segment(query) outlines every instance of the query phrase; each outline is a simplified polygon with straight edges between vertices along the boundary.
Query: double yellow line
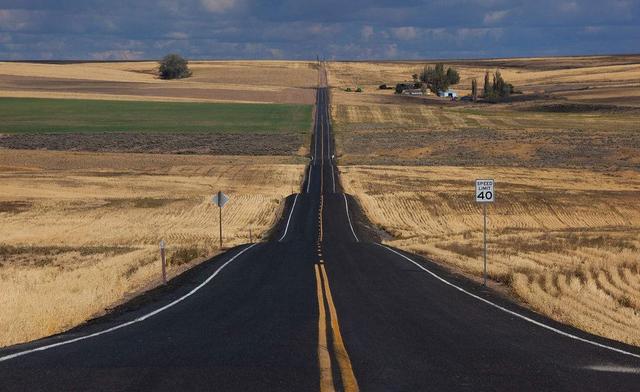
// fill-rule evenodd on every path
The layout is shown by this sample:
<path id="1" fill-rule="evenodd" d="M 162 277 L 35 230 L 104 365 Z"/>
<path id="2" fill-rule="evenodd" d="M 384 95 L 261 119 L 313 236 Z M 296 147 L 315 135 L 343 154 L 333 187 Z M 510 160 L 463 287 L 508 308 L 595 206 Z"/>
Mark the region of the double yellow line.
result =
<path id="1" fill-rule="evenodd" d="M 328 345 L 327 332 L 327 317 L 325 306 L 328 306 L 329 312 L 334 356 L 337 360 L 344 391 L 349 392 L 354 392 L 359 391 L 358 384 L 353 371 L 350 359 L 341 334 L 337 312 L 334 305 L 326 271 L 323 264 L 316 264 L 315 268 L 319 309 L 319 323 L 318 356 L 320 371 L 320 388 L 321 392 L 334 392 L 335 390 L 331 365 L 331 357 Z"/>

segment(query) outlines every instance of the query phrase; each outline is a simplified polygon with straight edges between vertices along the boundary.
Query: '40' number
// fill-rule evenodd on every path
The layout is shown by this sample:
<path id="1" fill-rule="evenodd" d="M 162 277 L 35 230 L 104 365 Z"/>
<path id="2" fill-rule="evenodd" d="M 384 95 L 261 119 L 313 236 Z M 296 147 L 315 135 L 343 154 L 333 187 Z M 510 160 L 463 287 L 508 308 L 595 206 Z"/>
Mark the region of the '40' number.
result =
<path id="1" fill-rule="evenodd" d="M 492 200 L 493 196 L 493 193 L 490 191 L 482 191 L 477 195 L 477 199 L 482 200 Z"/>

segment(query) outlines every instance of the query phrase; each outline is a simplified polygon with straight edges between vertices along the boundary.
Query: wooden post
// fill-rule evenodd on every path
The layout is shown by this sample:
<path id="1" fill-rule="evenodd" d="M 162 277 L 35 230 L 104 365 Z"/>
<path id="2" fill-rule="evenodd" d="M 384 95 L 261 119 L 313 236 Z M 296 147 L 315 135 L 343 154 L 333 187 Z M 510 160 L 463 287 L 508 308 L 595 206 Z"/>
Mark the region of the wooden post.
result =
<path id="1" fill-rule="evenodd" d="M 222 234 L 222 207 L 219 207 L 219 238 L 220 248 L 221 250 L 223 245 Z"/>
<path id="2" fill-rule="evenodd" d="M 167 285 L 166 268 L 166 259 L 165 248 L 165 244 L 164 240 L 161 240 L 160 245 L 161 263 L 162 271 L 162 275 L 163 285 Z"/>

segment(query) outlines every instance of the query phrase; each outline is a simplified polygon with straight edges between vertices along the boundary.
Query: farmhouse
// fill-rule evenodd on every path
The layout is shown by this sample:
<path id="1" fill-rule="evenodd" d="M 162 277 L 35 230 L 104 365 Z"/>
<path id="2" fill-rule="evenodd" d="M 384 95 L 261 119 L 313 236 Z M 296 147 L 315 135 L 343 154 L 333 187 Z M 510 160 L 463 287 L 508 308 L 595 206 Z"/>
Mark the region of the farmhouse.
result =
<path id="1" fill-rule="evenodd" d="M 447 91 L 438 91 L 438 96 L 440 97 L 457 98 L 457 93 L 454 91 L 450 89 L 445 90 Z"/>

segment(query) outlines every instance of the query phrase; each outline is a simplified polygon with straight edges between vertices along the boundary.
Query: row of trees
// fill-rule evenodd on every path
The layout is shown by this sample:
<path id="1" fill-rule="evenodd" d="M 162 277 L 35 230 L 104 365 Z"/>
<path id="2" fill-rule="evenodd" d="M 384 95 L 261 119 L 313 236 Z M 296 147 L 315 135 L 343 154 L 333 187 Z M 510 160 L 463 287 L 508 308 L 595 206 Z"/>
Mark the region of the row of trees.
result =
<path id="1" fill-rule="evenodd" d="M 514 87 L 511 83 L 507 83 L 503 78 L 499 70 L 496 70 L 491 81 L 491 77 L 489 72 L 486 72 L 484 77 L 483 98 L 490 101 L 497 101 L 508 97 L 514 93 Z M 475 102 L 478 97 L 478 84 L 475 78 L 472 81 L 472 97 Z"/>

